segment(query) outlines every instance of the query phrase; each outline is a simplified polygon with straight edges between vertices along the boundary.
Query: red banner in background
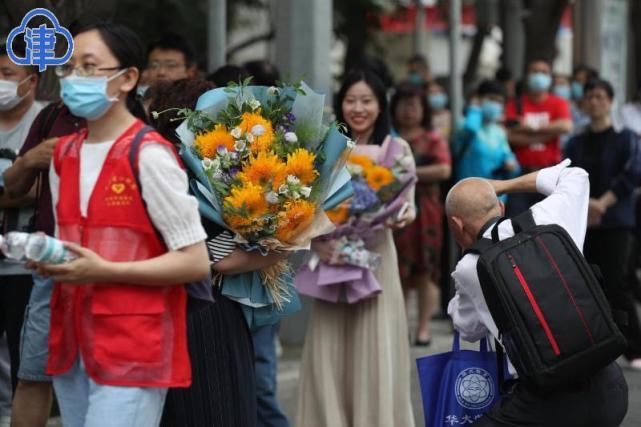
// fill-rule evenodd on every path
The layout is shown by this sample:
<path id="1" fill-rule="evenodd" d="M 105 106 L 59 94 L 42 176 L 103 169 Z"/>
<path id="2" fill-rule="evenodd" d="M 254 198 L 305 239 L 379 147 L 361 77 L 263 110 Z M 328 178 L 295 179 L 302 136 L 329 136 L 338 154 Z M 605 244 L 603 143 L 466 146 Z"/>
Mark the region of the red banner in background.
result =
<path id="1" fill-rule="evenodd" d="M 405 8 L 399 8 L 395 11 L 386 15 L 381 16 L 379 20 L 382 31 L 394 33 L 410 33 L 414 31 L 417 10 L 415 5 Z M 424 25 L 424 29 L 435 32 L 443 32 L 447 30 L 448 24 L 447 8 L 435 6 L 425 7 L 426 11 Z M 474 5 L 464 5 L 462 8 L 462 28 L 464 33 L 473 32 L 476 30 L 476 17 Z M 568 5 L 561 22 L 561 28 L 572 28 L 572 18 L 571 7 Z"/>

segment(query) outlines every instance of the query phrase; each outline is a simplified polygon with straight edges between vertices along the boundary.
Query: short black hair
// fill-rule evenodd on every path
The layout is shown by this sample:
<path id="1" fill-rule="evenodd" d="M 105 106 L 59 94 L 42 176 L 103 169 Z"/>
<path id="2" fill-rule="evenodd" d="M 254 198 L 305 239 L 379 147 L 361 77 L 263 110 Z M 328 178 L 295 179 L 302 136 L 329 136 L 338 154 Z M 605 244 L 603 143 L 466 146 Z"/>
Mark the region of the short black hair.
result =
<path id="1" fill-rule="evenodd" d="M 249 74 L 247 72 L 244 68 L 236 65 L 228 64 L 220 67 L 212 73 L 207 76 L 207 81 L 211 82 L 217 86 L 215 87 L 225 87 L 231 82 L 237 83 L 241 82 L 247 78 Z"/>
<path id="2" fill-rule="evenodd" d="M 595 79 L 599 78 L 599 74 L 597 70 L 585 64 L 579 64 L 575 66 L 573 70 L 572 77 L 581 72 L 585 72 L 587 74 L 587 78 L 586 82 Z"/>
<path id="3" fill-rule="evenodd" d="M 409 64 L 415 64 L 415 63 L 423 65 L 429 68 L 429 63 L 425 56 L 420 54 L 415 54 L 410 57 L 407 62 Z"/>
<path id="4" fill-rule="evenodd" d="M 598 78 L 590 80 L 585 84 L 584 88 L 584 92 L 586 93 L 592 90 L 601 89 L 605 91 L 610 100 L 614 99 L 615 92 L 613 87 L 610 82 L 606 80 Z"/>
<path id="5" fill-rule="evenodd" d="M 166 33 L 148 46 L 146 56 L 148 60 L 149 55 L 154 49 L 169 50 L 173 50 L 181 52 L 184 56 L 185 60 L 185 64 L 188 68 L 195 63 L 195 51 L 189 42 L 183 37 L 175 33 Z"/>
<path id="6" fill-rule="evenodd" d="M 264 60 L 253 60 L 244 63 L 243 66 L 248 74 L 253 77 L 251 84 L 265 86 L 276 86 L 280 78 L 280 72 L 276 66 L 268 61 Z"/>
<path id="7" fill-rule="evenodd" d="M 541 57 L 537 57 L 530 59 L 527 63 L 527 67 L 525 68 L 529 68 L 533 63 L 538 62 L 542 62 L 548 65 L 548 66 L 552 71 L 553 66 L 553 62 L 550 59 Z"/>
<path id="8" fill-rule="evenodd" d="M 174 81 L 164 81 L 157 83 L 154 87 L 154 94 L 149 109 L 151 111 L 163 111 L 163 113 L 158 115 L 154 118 L 152 114 L 151 123 L 162 136 L 177 146 L 180 146 L 180 141 L 176 133 L 176 129 L 180 124 L 178 109 L 184 108 L 195 109 L 198 98 L 204 93 L 214 88 L 214 84 L 208 81 L 197 78 L 187 78 Z"/>
<path id="9" fill-rule="evenodd" d="M 22 58 L 26 56 L 26 45 L 23 39 L 17 37 L 13 40 L 12 45 L 12 50 L 15 55 Z M 8 56 L 7 47 L 7 43 L 2 43 L 0 46 L 0 56 Z M 38 74 L 38 67 L 28 65 L 26 68 L 29 74 Z"/>
<path id="10" fill-rule="evenodd" d="M 477 89 L 477 95 L 482 97 L 489 95 L 496 95 L 500 96 L 504 98 L 506 97 L 505 92 L 505 88 L 503 84 L 497 80 L 483 80 L 479 85 Z"/>
<path id="11" fill-rule="evenodd" d="M 507 82 L 513 79 L 513 74 L 509 67 L 503 66 L 496 71 L 495 76 L 495 80 L 496 80 L 503 83 Z"/>

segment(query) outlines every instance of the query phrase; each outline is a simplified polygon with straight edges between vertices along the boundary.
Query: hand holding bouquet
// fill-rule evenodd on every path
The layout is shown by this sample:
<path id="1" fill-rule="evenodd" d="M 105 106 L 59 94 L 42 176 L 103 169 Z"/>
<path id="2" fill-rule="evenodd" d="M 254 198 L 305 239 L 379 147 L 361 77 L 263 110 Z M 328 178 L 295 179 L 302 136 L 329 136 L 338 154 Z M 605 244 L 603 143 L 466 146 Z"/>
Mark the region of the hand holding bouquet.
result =
<path id="1" fill-rule="evenodd" d="M 186 119 L 177 131 L 184 145 L 180 153 L 194 177 L 190 184 L 199 201 L 202 214 L 233 232 L 236 241 L 246 250 L 275 251 L 294 251 L 309 248 L 312 239 L 332 231 L 334 226 L 325 213 L 325 209 L 351 196 L 350 175 L 343 165 L 353 145 L 335 126 L 323 124 L 324 97 L 313 93 L 306 85 L 274 87 L 251 87 L 247 82 L 202 94 L 194 111 L 180 110 Z M 296 295 L 291 286 L 292 273 L 287 261 L 283 261 L 258 273 L 260 288 L 255 277 L 223 277 L 223 293 L 253 309 L 266 308 L 282 312 L 295 301 Z M 270 323 L 275 315 L 264 310 L 262 319 L 254 319 L 256 313 L 248 312 L 250 323 Z"/>
<path id="2" fill-rule="evenodd" d="M 376 253 L 367 249 L 366 242 L 383 228 L 393 225 L 397 216 L 401 215 L 408 206 L 407 193 L 416 181 L 414 160 L 411 153 L 405 151 L 396 139 L 388 138 L 381 148 L 381 154 L 377 160 L 363 154 L 350 154 L 346 166 L 352 177 L 353 197 L 327 212 L 328 216 L 337 226 L 336 230 L 324 237 L 333 240 L 334 253 L 330 258 L 321 260 L 318 256 L 312 255 L 308 264 L 302 268 L 296 278 L 296 286 L 301 293 L 313 297 L 334 302 L 345 298 L 350 304 L 380 293 L 381 288 L 373 274 L 379 263 L 381 257 Z"/>

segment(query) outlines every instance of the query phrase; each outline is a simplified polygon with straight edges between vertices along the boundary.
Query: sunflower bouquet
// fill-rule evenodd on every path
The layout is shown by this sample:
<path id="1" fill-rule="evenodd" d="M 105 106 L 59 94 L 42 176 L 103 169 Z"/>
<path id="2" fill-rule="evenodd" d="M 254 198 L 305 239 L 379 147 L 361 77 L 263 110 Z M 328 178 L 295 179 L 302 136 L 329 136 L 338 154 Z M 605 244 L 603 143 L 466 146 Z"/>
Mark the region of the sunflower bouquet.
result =
<path id="1" fill-rule="evenodd" d="M 381 292 L 381 288 L 373 273 L 380 263 L 380 255 L 369 250 L 366 242 L 387 226 L 387 221 L 392 217 L 402 215 L 402 211 L 407 207 L 406 193 L 416 181 L 415 166 L 411 152 L 405 152 L 395 138 L 388 138 L 381 148 L 382 154 L 378 160 L 362 154 L 352 154 L 347 158 L 346 167 L 352 177 L 353 196 L 327 211 L 327 215 L 337 227 L 334 231 L 323 237 L 334 241 L 334 251 L 330 260 L 322 262 L 317 255 L 312 254 L 308 263 L 301 268 L 297 274 L 295 284 L 301 294 L 332 302 L 344 301 L 354 303 L 373 296 Z"/>
<path id="2" fill-rule="evenodd" d="M 249 86 L 249 80 L 240 84 L 209 91 L 201 96 L 195 110 L 180 110 L 184 120 L 177 132 L 183 144 L 180 154 L 193 175 L 190 185 L 199 200 L 201 213 L 233 233 L 238 244 L 246 250 L 273 251 L 294 251 L 309 249 L 311 240 L 334 230 L 335 226 L 324 212 L 351 196 L 351 175 L 344 166 L 353 145 L 339 130 L 338 126 L 323 122 L 324 97 L 312 92 L 305 84 L 268 87 Z M 250 325 L 275 322 L 280 315 L 290 312 L 299 304 L 292 284 L 292 269 L 287 261 L 282 261 L 260 272 L 220 277 L 223 294 L 244 304 Z"/>

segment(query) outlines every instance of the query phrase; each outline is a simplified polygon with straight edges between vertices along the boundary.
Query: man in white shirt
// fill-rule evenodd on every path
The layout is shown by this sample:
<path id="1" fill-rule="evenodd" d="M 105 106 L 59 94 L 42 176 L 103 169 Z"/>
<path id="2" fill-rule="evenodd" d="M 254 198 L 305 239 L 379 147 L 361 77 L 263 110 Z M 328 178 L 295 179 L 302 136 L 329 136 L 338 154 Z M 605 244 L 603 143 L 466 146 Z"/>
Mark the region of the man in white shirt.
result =
<path id="1" fill-rule="evenodd" d="M 557 224 L 565 229 L 579 248 L 583 247 L 586 231 L 589 200 L 589 187 L 588 174 L 582 169 L 569 167 L 570 161 L 566 160 L 561 163 L 514 179 L 503 181 L 490 181 L 477 178 L 462 180 L 449 191 L 446 201 L 446 212 L 448 223 L 456 241 L 464 250 L 469 248 L 481 235 L 489 239 L 492 227 L 485 226 L 494 222 L 505 213 L 504 205 L 497 199 L 497 195 L 516 192 L 538 192 L 547 197 L 531 207 L 535 224 Z M 593 376 L 572 387 L 542 394 L 524 382 L 516 381 L 508 394 L 475 425 L 486 426 L 530 425 L 535 426 L 561 425 L 584 426 L 618 426 L 627 411 L 628 394 L 627 385 L 620 369 L 615 362 Z M 499 332 L 485 301 L 476 270 L 478 255 L 468 253 L 458 263 L 452 275 L 455 281 L 456 294 L 449 304 L 448 313 L 453 319 L 454 326 L 464 340 L 474 342 L 490 334 L 498 339 Z M 503 240 L 515 234 L 510 221 L 504 221 L 499 224 L 499 238 Z"/>

